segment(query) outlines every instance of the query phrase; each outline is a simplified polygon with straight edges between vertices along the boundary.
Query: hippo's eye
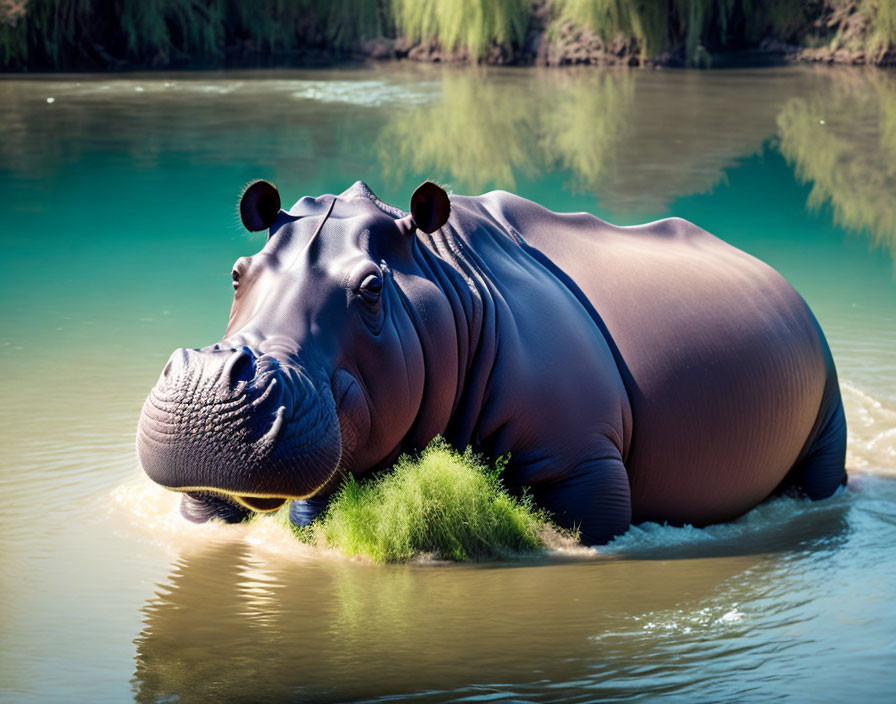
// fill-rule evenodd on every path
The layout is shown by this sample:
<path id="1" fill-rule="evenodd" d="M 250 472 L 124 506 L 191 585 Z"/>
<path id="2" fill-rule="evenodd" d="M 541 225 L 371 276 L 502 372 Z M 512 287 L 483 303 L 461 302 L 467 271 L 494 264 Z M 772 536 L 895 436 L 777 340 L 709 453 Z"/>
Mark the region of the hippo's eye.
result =
<path id="1" fill-rule="evenodd" d="M 376 274 L 369 274 L 363 281 L 360 287 L 359 292 L 364 301 L 370 304 L 375 304 L 379 299 L 383 285 L 382 278 Z"/>
<path id="2" fill-rule="evenodd" d="M 237 290 L 243 277 L 248 265 L 248 258 L 242 257 L 236 261 L 232 269 L 231 275 L 232 279 L 232 283 L 234 290 Z"/>

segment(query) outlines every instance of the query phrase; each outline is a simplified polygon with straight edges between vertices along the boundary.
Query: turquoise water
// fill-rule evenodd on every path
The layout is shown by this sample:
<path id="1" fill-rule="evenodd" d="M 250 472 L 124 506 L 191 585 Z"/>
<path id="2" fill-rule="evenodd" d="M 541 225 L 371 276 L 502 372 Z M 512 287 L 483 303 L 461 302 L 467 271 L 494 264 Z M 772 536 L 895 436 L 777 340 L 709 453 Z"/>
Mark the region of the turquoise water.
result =
<path id="1" fill-rule="evenodd" d="M 896 74 L 877 71 L 799 67 L 705 72 L 659 71 L 466 70 L 399 65 L 330 71 L 6 78 L 0 80 L 0 243 L 2 446 L 0 699 L 7 701 L 158 701 L 337 700 L 413 695 L 424 700 L 559 699 L 835 700 L 891 697 L 896 675 L 896 322 Z M 252 178 L 269 178 L 290 202 L 306 194 L 337 193 L 362 178 L 386 201 L 404 207 L 418 182 L 432 177 L 464 194 L 505 187 L 556 210 L 587 210 L 624 225 L 673 214 L 685 217 L 777 267 L 808 300 L 828 336 L 838 365 L 850 424 L 850 487 L 816 506 L 788 499 L 761 507 L 737 523 L 703 530 L 651 526 L 636 529 L 604 550 L 562 552 L 520 565 L 372 567 L 299 547 L 269 522 L 237 527 L 186 525 L 177 515 L 175 497 L 153 487 L 140 473 L 132 441 L 142 401 L 173 347 L 204 345 L 219 339 L 228 317 L 231 263 L 261 247 L 261 239 L 242 230 L 234 209 L 241 186 Z"/>

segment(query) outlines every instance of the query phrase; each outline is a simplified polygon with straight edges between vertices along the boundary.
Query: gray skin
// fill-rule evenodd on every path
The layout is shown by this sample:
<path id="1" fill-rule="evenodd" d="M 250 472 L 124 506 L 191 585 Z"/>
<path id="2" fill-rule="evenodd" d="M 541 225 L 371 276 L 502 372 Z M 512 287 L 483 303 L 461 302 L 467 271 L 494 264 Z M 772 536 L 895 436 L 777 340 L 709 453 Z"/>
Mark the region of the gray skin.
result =
<path id="1" fill-rule="evenodd" d="M 252 511 L 273 510 L 292 499 L 292 521 L 305 525 L 323 508 L 342 477 L 386 469 L 400 453 L 422 449 L 435 435 L 493 457 L 511 455 L 504 481 L 513 492 L 525 489 L 563 525 L 579 527 L 583 542 L 597 545 L 625 532 L 630 524 L 646 521 L 701 525 L 734 519 L 777 491 L 792 488 L 814 499 L 826 498 L 845 482 L 846 425 L 833 360 L 821 330 L 805 302 L 774 269 L 684 220 L 672 218 L 636 227 L 616 227 L 588 214 L 559 214 L 500 190 L 477 197 L 450 196 L 428 181 L 412 197 L 410 214 L 383 203 L 360 181 L 339 196 L 306 197 L 284 212 L 275 187 L 258 181 L 245 191 L 239 210 L 247 229 L 270 231 L 262 251 L 235 264 L 233 275 L 236 292 L 224 338 L 208 348 L 175 351 L 143 407 L 137 442 L 142 465 L 153 481 L 185 494 L 181 510 L 191 520 L 239 520 Z"/>

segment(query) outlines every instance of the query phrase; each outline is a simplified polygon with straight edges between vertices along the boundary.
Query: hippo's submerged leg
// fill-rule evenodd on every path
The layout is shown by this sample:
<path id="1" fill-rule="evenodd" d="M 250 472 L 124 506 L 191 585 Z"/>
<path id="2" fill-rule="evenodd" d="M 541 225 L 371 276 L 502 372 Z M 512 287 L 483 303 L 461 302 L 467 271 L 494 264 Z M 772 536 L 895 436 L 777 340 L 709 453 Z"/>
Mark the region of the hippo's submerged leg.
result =
<path id="1" fill-rule="evenodd" d="M 290 502 L 289 513 L 289 520 L 292 525 L 298 527 L 303 527 L 311 524 L 315 518 L 323 512 L 327 507 L 330 500 L 330 496 L 324 497 L 315 497 L 303 500 L 295 500 Z"/>
<path id="2" fill-rule="evenodd" d="M 581 540 L 584 545 L 597 545 L 604 544 L 627 531 L 631 523 L 631 503 L 629 478 L 621 458 L 606 458 L 584 462 L 570 475 L 556 482 L 534 485 L 532 488 L 536 504 L 550 512 L 557 523 L 565 528 L 578 528 Z"/>
<path id="3" fill-rule="evenodd" d="M 805 457 L 796 464 L 782 483 L 782 488 L 795 488 L 813 501 L 829 497 L 841 486 L 846 485 L 847 477 L 845 466 L 847 435 L 845 415 L 842 401 L 839 397 L 825 420 L 821 430 Z"/>
<path id="4" fill-rule="evenodd" d="M 204 523 L 213 518 L 219 519 L 226 523 L 238 523 L 248 518 L 252 512 L 248 509 L 237 504 L 221 496 L 206 492 L 189 492 L 182 495 L 180 507 L 181 514 L 188 520 L 194 523 Z"/>

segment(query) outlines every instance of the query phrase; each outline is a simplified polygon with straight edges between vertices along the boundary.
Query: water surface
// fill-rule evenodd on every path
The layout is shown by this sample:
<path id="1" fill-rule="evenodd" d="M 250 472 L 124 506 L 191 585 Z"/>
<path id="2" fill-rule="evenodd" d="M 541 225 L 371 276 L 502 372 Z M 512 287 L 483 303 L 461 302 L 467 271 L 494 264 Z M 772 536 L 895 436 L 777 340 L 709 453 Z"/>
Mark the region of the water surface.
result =
<path id="1" fill-rule="evenodd" d="M 0 555 L 0 698 L 6 701 L 329 701 L 411 695 L 422 700 L 557 699 L 790 700 L 834 701 L 890 698 L 896 677 L 896 208 L 896 75 L 880 71 L 802 67 L 705 71 L 464 70 L 400 65 L 338 71 L 7 78 L 0 80 L 0 219 L 1 359 L 5 403 L 0 404 Z M 285 200 L 340 191 L 362 178 L 386 201 L 404 207 L 415 185 L 430 176 L 465 194 L 504 187 L 559 211 L 587 210 L 624 225 L 669 215 L 685 217 L 777 267 L 808 300 L 825 330 L 838 363 L 849 423 L 849 487 L 829 501 L 813 504 L 787 499 L 762 506 L 734 524 L 705 529 L 641 526 L 601 551 L 576 551 L 507 565 L 378 567 L 308 551 L 267 520 L 248 526 L 191 526 L 178 517 L 175 498 L 142 478 L 134 451 L 135 424 L 143 400 L 173 347 L 205 345 L 219 338 L 228 317 L 231 263 L 262 245 L 240 228 L 234 207 L 241 184 L 259 176 L 277 183 Z"/>

